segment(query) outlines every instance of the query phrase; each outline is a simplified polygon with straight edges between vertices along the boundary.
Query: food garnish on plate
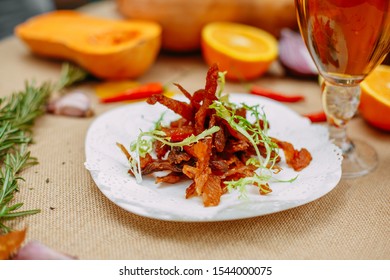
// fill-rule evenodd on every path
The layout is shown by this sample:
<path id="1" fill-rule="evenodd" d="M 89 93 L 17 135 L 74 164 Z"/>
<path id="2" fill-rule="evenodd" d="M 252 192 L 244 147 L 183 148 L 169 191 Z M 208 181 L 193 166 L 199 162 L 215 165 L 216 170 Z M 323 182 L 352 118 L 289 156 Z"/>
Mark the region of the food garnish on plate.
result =
<path id="1" fill-rule="evenodd" d="M 154 129 L 146 132 L 141 132 L 128 149 L 118 142 L 117 145 L 126 156 L 130 164 L 129 173 L 136 178 L 138 183 L 142 182 L 142 176 L 154 174 L 161 171 L 168 171 L 166 175 L 156 177 L 156 183 L 168 183 L 173 184 L 186 179 L 192 180 L 185 192 L 186 198 L 201 196 L 204 206 L 218 206 L 221 196 L 232 189 L 239 189 L 244 196 L 247 185 L 252 185 L 258 188 L 261 196 L 272 192 L 268 182 L 276 179 L 272 176 L 281 171 L 280 162 L 282 160 L 279 151 L 283 149 L 287 165 L 296 171 L 300 171 L 309 165 L 312 159 L 310 152 L 304 148 L 297 150 L 291 143 L 274 138 L 268 135 L 270 125 L 260 105 L 251 106 L 244 104 L 239 105 L 229 102 L 228 95 L 223 95 L 224 73 L 219 72 L 217 65 L 212 65 L 207 72 L 205 88 L 200 89 L 191 94 L 180 85 L 175 84 L 188 100 L 188 102 L 178 100 L 162 95 L 153 95 L 147 99 L 147 103 L 152 105 L 160 103 L 180 116 L 177 120 L 173 121 L 167 126 L 163 126 L 161 117 L 157 122 Z"/>

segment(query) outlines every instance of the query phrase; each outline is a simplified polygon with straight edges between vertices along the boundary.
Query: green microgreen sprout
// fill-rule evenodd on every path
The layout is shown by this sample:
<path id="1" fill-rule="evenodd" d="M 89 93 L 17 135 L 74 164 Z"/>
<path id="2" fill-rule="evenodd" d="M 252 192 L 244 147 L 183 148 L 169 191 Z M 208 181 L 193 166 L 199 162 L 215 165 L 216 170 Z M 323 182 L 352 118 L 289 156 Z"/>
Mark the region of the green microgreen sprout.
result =
<path id="1" fill-rule="evenodd" d="M 70 86 L 78 82 L 85 80 L 89 74 L 88 72 L 76 65 L 66 62 L 62 65 L 59 81 L 54 85 L 53 91 L 60 91 L 65 88 Z"/>
<path id="2" fill-rule="evenodd" d="M 222 95 L 224 91 L 224 88 L 226 83 L 226 79 L 225 77 L 227 72 L 225 71 L 223 72 L 218 72 L 218 90 L 216 94 L 217 98 L 220 99 L 221 99 Z"/>

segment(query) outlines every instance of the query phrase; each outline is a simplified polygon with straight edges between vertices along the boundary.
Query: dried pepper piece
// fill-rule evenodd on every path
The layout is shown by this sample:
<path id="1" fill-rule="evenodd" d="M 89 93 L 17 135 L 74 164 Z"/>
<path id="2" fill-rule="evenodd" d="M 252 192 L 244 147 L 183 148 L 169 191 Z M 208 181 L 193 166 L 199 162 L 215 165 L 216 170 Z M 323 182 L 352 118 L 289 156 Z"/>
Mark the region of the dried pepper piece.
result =
<path id="1" fill-rule="evenodd" d="M 163 95 L 155 95 L 157 94 L 153 95 L 147 99 L 147 103 L 153 105 L 157 103 L 158 102 L 163 105 L 180 115 L 184 118 L 188 120 L 193 120 L 194 116 L 194 114 L 192 106 L 184 102 L 180 101 L 167 97 Z"/>
<path id="2" fill-rule="evenodd" d="M 304 96 L 302 95 L 288 95 L 272 90 L 257 86 L 252 86 L 250 90 L 250 93 L 256 95 L 272 99 L 278 101 L 282 102 L 293 103 L 298 102 L 304 100 Z"/>

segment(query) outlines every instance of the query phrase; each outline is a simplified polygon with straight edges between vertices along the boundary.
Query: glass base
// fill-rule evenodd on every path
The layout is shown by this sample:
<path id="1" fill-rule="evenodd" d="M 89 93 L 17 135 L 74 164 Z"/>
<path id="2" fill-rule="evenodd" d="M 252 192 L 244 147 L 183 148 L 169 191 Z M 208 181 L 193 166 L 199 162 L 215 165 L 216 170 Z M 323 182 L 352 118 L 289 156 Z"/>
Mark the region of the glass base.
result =
<path id="1" fill-rule="evenodd" d="M 375 169 L 378 163 L 378 157 L 376 152 L 373 147 L 364 142 L 357 140 L 353 140 L 348 150 L 343 150 L 342 173 L 342 178 L 345 179 L 360 177 L 369 173 Z"/>

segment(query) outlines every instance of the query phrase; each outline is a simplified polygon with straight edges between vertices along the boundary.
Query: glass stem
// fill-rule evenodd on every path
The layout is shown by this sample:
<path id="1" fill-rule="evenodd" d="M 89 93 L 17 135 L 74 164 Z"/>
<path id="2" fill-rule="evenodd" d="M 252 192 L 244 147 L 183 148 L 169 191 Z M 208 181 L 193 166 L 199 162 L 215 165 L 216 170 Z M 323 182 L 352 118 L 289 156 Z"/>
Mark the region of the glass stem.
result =
<path id="1" fill-rule="evenodd" d="M 352 150 L 353 146 L 352 142 L 348 139 L 346 131 L 346 125 L 350 119 L 352 119 L 356 112 L 360 101 L 360 95 L 361 91 L 358 83 L 351 84 L 335 83 L 324 81 L 322 85 L 322 95 L 325 114 L 326 114 L 329 127 L 330 138 L 334 139 L 334 143 L 341 148 L 344 154 L 346 154 Z"/>

